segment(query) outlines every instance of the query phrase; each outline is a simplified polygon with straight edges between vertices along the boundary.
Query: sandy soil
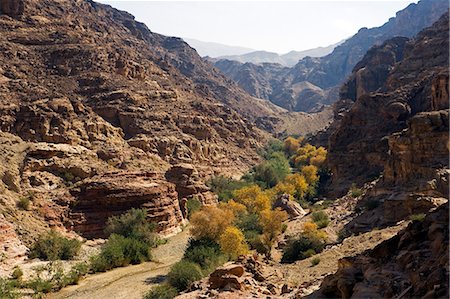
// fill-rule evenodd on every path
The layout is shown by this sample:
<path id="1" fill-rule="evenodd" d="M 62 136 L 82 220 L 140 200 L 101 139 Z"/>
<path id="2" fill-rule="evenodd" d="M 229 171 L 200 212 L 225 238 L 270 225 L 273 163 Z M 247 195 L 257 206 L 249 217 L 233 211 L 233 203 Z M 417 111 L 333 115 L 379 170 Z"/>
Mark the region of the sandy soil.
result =
<path id="1" fill-rule="evenodd" d="M 182 232 L 170 238 L 168 243 L 164 244 L 153 250 L 154 262 L 149 262 L 137 265 L 119 268 L 103 273 L 91 275 L 84 279 L 77 285 L 67 287 L 60 291 L 49 295 L 45 298 L 54 299 L 82 299 L 101 299 L 105 298 L 124 299 L 130 299 L 141 298 L 155 284 L 162 281 L 172 265 L 181 259 L 184 253 L 189 237 L 188 228 Z"/>

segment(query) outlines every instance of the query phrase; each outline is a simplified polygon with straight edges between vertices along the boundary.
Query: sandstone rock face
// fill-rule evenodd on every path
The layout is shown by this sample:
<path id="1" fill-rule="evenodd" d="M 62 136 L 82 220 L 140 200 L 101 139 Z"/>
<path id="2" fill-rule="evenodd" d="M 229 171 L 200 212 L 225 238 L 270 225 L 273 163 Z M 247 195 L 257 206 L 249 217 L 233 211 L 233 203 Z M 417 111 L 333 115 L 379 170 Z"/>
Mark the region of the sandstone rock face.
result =
<path id="1" fill-rule="evenodd" d="M 188 199 L 194 197 L 198 199 L 203 205 L 209 205 L 217 203 L 217 196 L 213 193 L 210 190 L 200 179 L 197 169 L 191 164 L 178 164 L 173 166 L 165 173 L 166 180 L 175 184 L 177 193 L 180 200 L 184 198 Z"/>
<path id="2" fill-rule="evenodd" d="M 448 223 L 449 218 L 448 203 L 427 216 L 423 221 L 412 222 L 406 229 L 394 237 L 382 243 L 370 251 L 358 256 L 344 259 L 339 261 L 339 269 L 336 273 L 325 278 L 319 290 L 309 298 L 384 298 L 388 297 L 417 298 L 445 298 L 449 296 L 448 278 L 448 240 L 449 236 Z"/>
<path id="3" fill-rule="evenodd" d="M 450 7 L 446 0 L 423 0 L 416 4 L 412 4 L 397 13 L 396 17 L 392 18 L 382 26 L 373 28 L 362 28 L 353 36 L 334 49 L 332 53 L 320 58 L 305 57 L 290 69 L 277 64 L 269 63 L 258 65 L 247 63 L 243 64 L 227 60 L 219 60 L 214 65 L 236 82 L 244 89 L 252 95 L 265 98 L 282 107 L 292 111 L 316 111 L 322 105 L 328 105 L 338 100 L 338 88 L 352 72 L 354 68 L 372 46 L 381 44 L 386 40 L 398 36 L 411 38 L 424 28 L 433 24 Z M 311 86 L 304 91 L 299 87 L 307 82 Z M 379 68 L 385 72 L 390 70 L 381 64 Z M 367 70 L 361 71 L 360 75 L 367 74 Z M 358 87 L 363 88 L 364 81 Z M 374 86 L 365 86 L 365 88 L 371 88 Z M 372 77 L 371 84 L 375 81 Z"/>
<path id="4" fill-rule="evenodd" d="M 395 39 L 369 51 L 354 73 L 342 90 L 342 95 L 356 100 L 347 111 L 343 111 L 329 139 L 329 147 L 328 162 L 333 174 L 333 187 L 345 193 L 352 183 L 361 184 L 369 178 L 377 176 L 382 172 L 389 157 L 388 151 L 396 150 L 393 140 L 405 140 L 392 137 L 390 142 L 388 136 L 395 132 L 399 132 L 408 127 L 408 120 L 419 112 L 431 111 L 433 107 L 448 109 L 448 103 L 440 98 L 448 92 L 448 82 L 444 82 L 448 76 L 448 14 L 431 27 L 423 31 L 414 39 L 403 46 L 404 39 Z M 435 159 L 431 157 L 434 146 L 428 148 L 437 138 L 446 145 L 445 122 L 438 120 L 440 129 L 429 127 L 430 137 L 428 141 L 426 132 L 416 142 L 414 155 L 420 151 L 426 151 L 417 155 L 430 155 L 432 167 L 442 168 L 448 166 L 448 161 L 442 158 L 448 154 L 444 146 L 440 145 L 436 148 L 437 154 Z M 411 136 L 417 134 L 412 132 L 424 126 L 418 125 L 422 121 L 427 122 L 428 117 L 420 117 L 411 121 Z M 387 77 L 385 71 L 394 63 Z M 442 166 L 435 165 L 437 160 L 441 159 Z M 440 112 L 433 117 L 440 118 Z M 401 48 L 404 48 L 404 53 L 400 55 Z M 419 147 L 418 142 L 424 143 Z M 386 62 L 379 61 L 386 58 Z M 395 147 L 390 150 L 390 145 Z M 401 57 L 405 57 L 397 62 Z"/>
<path id="5" fill-rule="evenodd" d="M 74 230 L 89 238 L 96 237 L 105 237 L 103 230 L 104 230 L 107 218 L 114 215 L 118 215 L 132 208 L 145 208 L 148 212 L 148 220 L 158 224 L 157 231 L 166 234 L 174 233 L 181 230 L 180 225 L 184 222 L 180 209 L 177 196 L 174 185 L 167 182 L 155 173 L 135 172 L 119 172 L 117 173 L 109 173 L 83 181 L 72 193 L 75 196 L 76 200 L 70 212 L 70 217 Z"/>

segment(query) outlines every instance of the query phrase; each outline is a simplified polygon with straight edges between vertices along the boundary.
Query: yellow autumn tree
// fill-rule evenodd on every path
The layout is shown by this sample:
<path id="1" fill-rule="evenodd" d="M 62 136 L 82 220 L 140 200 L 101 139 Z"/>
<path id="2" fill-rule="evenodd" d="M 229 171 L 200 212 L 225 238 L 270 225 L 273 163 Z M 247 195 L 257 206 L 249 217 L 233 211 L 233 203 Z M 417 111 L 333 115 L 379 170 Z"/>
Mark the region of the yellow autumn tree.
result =
<path id="1" fill-rule="evenodd" d="M 294 196 L 296 192 L 295 186 L 287 182 L 283 181 L 284 182 L 279 182 L 274 188 L 275 194 L 279 195 L 282 194 L 288 194 Z"/>
<path id="2" fill-rule="evenodd" d="M 303 199 L 308 189 L 308 184 L 304 176 L 298 173 L 288 175 L 285 180 L 285 182 L 294 187 L 295 191 L 295 194 L 292 194 L 298 199 Z"/>
<path id="3" fill-rule="evenodd" d="M 313 157 L 311 157 L 309 163 L 319 168 L 322 167 L 326 159 L 327 154 L 327 150 L 323 147 L 319 147 L 314 153 Z"/>
<path id="4" fill-rule="evenodd" d="M 236 202 L 245 205 L 249 213 L 254 213 L 258 214 L 262 211 L 266 209 L 270 209 L 271 204 L 270 197 L 266 193 L 262 191 L 260 187 L 256 185 L 252 185 L 250 186 L 244 187 L 235 191 L 234 194 L 234 198 Z"/>
<path id="5" fill-rule="evenodd" d="M 318 171 L 317 167 L 313 165 L 310 165 L 302 167 L 301 172 L 301 173 L 304 177 L 307 183 L 311 186 L 316 186 L 319 180 Z"/>
<path id="6" fill-rule="evenodd" d="M 327 235 L 325 231 L 322 231 L 318 230 L 318 226 L 315 223 L 311 222 L 305 222 L 303 226 L 303 230 L 302 233 L 306 236 L 313 239 L 318 239 L 324 241 L 327 239 Z"/>
<path id="7" fill-rule="evenodd" d="M 267 209 L 261 212 L 260 217 L 260 225 L 262 226 L 263 230 L 262 240 L 264 244 L 267 248 L 267 252 L 266 257 L 270 258 L 271 249 L 277 237 L 282 231 L 283 222 L 287 220 L 288 217 L 286 212 L 282 211 L 282 210 L 278 208 L 274 210 Z"/>
<path id="8" fill-rule="evenodd" d="M 232 226 L 228 226 L 221 235 L 219 239 L 219 244 L 222 252 L 228 255 L 233 259 L 236 259 L 240 255 L 246 254 L 250 251 L 246 242 L 245 243 L 245 238 L 241 230 L 236 227 Z"/>
<path id="9" fill-rule="evenodd" d="M 190 220 L 191 226 L 191 232 L 192 236 L 196 239 L 200 239 L 205 238 L 212 240 L 217 241 L 226 228 L 232 224 L 235 218 L 232 211 L 223 209 L 213 206 L 204 206 L 201 210 L 196 212 L 192 215 Z"/>
<path id="10" fill-rule="evenodd" d="M 234 217 L 238 219 L 239 218 L 246 214 L 247 214 L 247 210 L 246 206 L 233 200 L 230 200 L 226 202 L 220 202 L 219 204 L 219 208 L 227 211 L 231 211 L 233 213 Z"/>
<path id="11" fill-rule="evenodd" d="M 284 141 L 284 149 L 285 153 L 289 156 L 293 155 L 296 153 L 300 146 L 300 142 L 299 140 L 294 138 L 295 137 L 287 137 Z"/>

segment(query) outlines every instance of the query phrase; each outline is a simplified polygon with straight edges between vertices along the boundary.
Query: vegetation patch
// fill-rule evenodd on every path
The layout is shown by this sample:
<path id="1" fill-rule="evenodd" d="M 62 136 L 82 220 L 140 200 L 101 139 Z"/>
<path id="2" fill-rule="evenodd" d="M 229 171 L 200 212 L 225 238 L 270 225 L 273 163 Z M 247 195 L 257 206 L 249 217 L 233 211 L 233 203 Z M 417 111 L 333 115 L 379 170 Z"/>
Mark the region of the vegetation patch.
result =
<path id="1" fill-rule="evenodd" d="M 53 230 L 41 236 L 40 236 L 36 243 L 31 248 L 29 256 L 32 258 L 39 258 L 44 260 L 48 260 L 52 261 L 57 260 L 69 260 L 78 254 L 79 250 L 81 247 L 81 241 L 74 239 L 69 239 L 56 232 Z"/>

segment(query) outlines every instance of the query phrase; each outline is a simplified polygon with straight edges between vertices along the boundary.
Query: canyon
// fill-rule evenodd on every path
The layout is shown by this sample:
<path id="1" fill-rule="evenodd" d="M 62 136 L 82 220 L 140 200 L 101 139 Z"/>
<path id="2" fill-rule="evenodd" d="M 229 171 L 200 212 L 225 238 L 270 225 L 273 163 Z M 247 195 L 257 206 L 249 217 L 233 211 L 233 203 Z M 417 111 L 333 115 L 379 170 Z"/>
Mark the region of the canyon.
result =
<path id="1" fill-rule="evenodd" d="M 170 267 L 170 238 L 184 238 L 177 243 L 176 260 L 180 259 L 187 241 L 188 200 L 195 199 L 203 206 L 220 206 L 218 195 L 211 190 L 210 180 L 222 176 L 238 180 L 265 158 L 262 150 L 276 138 L 303 136 L 312 144 L 325 146 L 328 151 L 325 163 L 330 176 L 312 205 L 305 208 L 282 195 L 273 205 L 289 212 L 290 217 L 273 250 L 274 261 L 250 255 L 239 258 L 192 285 L 180 298 L 214 297 L 233 298 L 270 296 L 296 298 L 365 298 L 369 297 L 442 298 L 449 295 L 448 280 L 449 116 L 449 17 L 447 0 L 422 0 L 405 8 L 381 27 L 361 30 L 325 56 L 317 58 L 303 57 L 293 68 L 271 63 L 255 64 L 224 60 L 203 59 L 182 39 L 154 33 L 128 13 L 90 0 L 0 0 L 0 263 L 0 276 L 9 277 L 15 267 L 30 264 L 29 250 L 40 235 L 54 229 L 67 237 L 102 245 L 108 219 L 136 208 L 145 208 L 147 221 L 155 224 L 155 231 L 169 242 L 155 250 L 164 260 L 158 275 L 165 275 Z M 280 263 L 280 256 L 291 235 L 309 220 L 316 205 L 330 216 L 330 225 L 323 230 L 331 240 L 318 256 L 323 260 L 318 268 L 310 266 L 313 257 L 290 264 Z M 129 270 L 120 270 L 127 285 L 131 283 Z M 91 275 L 87 284 L 92 288 L 96 275 Z M 141 284 L 134 294 L 149 289 Z M 105 273 L 101 278 L 109 282 L 112 276 Z M 362 194 L 352 195 L 356 187 Z M 115 291 L 105 288 L 101 294 Z M 347 233 L 341 241 L 338 234 Z"/>

